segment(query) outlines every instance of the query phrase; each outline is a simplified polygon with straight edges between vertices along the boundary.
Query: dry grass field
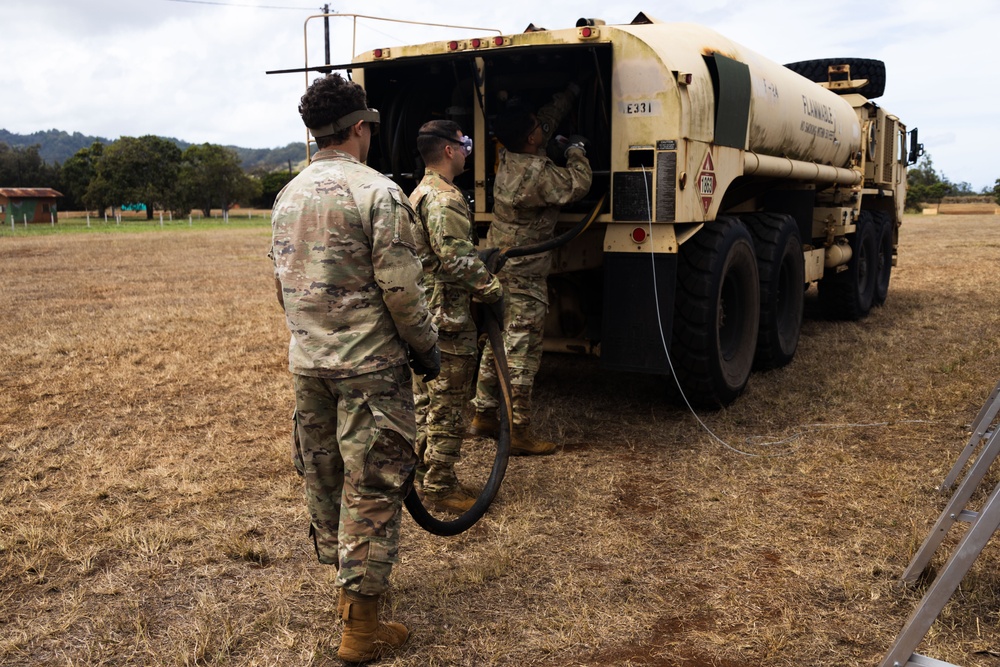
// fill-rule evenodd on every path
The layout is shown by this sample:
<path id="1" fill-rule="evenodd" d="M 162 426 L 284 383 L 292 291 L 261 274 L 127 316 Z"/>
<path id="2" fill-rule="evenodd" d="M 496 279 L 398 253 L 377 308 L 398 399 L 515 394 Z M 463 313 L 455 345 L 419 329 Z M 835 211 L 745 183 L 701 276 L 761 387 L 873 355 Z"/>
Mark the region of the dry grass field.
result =
<path id="1" fill-rule="evenodd" d="M 935 490 L 968 438 L 968 426 L 1000 377 L 1000 216 L 907 216 L 888 302 L 859 323 L 821 321 L 811 294 L 797 359 L 785 369 L 754 376 L 746 394 L 728 410 L 695 416 L 668 403 L 658 378 L 600 372 L 594 360 L 547 355 L 536 391 L 537 428 L 563 445 L 554 457 L 512 460 L 497 502 L 483 521 L 456 539 L 427 535 L 407 517 L 388 612 L 411 627 L 412 639 L 387 665 L 727 666 L 877 665 L 923 592 L 893 585 L 947 500 Z M 315 562 L 298 479 L 288 459 L 292 392 L 285 364 L 286 332 L 271 286 L 266 227 L 135 233 L 0 237 L 0 655 L 0 665 L 203 665 L 304 666 L 338 664 L 333 571 Z M 991 543 L 929 634 L 919 652 L 965 667 L 995 666 L 1000 652 L 1000 551 Z M 490 454 L 485 441 L 468 444 L 467 477 L 483 474 Z"/>

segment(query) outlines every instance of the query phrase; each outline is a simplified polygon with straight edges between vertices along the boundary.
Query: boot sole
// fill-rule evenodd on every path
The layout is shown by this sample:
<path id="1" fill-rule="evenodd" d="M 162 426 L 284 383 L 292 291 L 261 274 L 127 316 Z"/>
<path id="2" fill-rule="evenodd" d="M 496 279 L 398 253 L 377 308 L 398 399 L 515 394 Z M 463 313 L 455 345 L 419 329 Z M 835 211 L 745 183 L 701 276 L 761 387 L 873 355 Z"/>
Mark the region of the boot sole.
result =
<path id="1" fill-rule="evenodd" d="M 538 452 L 529 450 L 521 450 L 512 448 L 510 451 L 510 456 L 546 456 L 550 455 L 555 454 L 558 449 L 559 448 L 555 448 L 551 450 L 542 451 Z"/>
<path id="2" fill-rule="evenodd" d="M 347 663 L 355 664 L 368 662 L 382 659 L 391 655 L 402 647 L 409 638 L 410 634 L 408 630 L 406 636 L 398 646 L 394 646 L 386 642 L 378 642 L 370 652 L 366 653 L 338 650 L 338 658 Z"/>

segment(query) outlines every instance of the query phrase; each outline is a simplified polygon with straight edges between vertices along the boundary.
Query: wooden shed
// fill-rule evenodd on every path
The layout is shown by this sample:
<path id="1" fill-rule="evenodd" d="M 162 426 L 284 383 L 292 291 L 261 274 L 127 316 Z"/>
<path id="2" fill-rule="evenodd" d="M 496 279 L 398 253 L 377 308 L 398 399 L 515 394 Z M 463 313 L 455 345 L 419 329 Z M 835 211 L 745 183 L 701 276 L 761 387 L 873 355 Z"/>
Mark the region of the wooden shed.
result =
<path id="1" fill-rule="evenodd" d="M 0 188 L 0 217 L 5 225 L 28 223 L 48 223 L 57 219 L 57 198 L 63 195 L 59 192 L 50 188 Z"/>

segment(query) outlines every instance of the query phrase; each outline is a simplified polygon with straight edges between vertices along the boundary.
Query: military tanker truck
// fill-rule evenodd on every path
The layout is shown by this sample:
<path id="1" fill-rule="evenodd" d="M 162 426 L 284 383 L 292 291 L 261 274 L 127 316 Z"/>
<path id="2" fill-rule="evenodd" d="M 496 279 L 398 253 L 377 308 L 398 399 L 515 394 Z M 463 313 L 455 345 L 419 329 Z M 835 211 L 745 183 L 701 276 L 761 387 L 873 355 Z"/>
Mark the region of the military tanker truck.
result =
<path id="1" fill-rule="evenodd" d="M 860 319 L 887 297 L 905 196 L 906 166 L 918 158 L 921 147 L 899 119 L 871 100 L 882 94 L 886 75 L 882 62 L 862 59 L 830 59 L 779 65 L 705 27 L 662 22 L 641 13 L 628 25 L 609 25 L 598 19 L 580 19 L 574 28 L 494 35 L 366 51 L 347 64 L 306 69 L 346 69 L 366 89 L 370 105 L 381 110 L 381 129 L 368 161 L 410 192 L 420 178 L 415 142 L 418 126 L 430 119 L 455 119 L 475 141 L 471 167 L 458 181 L 483 232 L 492 220 L 493 182 L 499 147 L 490 128 L 504 101 L 515 96 L 538 107 L 573 81 L 583 87 L 574 109 L 555 133 L 584 135 L 594 176 L 586 199 L 563 209 L 561 220 L 570 225 L 606 197 L 595 224 L 554 254 L 545 349 L 595 354 L 607 369 L 674 376 L 693 405 L 723 407 L 741 395 L 753 370 L 786 366 L 797 350 L 807 288 L 816 283 L 822 310 L 831 318 Z"/>

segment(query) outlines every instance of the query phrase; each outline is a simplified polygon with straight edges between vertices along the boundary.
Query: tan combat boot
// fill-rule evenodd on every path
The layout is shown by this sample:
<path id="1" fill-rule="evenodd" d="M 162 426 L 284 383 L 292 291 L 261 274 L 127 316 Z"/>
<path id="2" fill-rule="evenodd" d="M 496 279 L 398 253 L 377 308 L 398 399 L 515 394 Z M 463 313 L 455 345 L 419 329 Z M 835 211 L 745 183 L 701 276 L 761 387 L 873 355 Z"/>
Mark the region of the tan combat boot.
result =
<path id="1" fill-rule="evenodd" d="M 477 500 L 477 496 L 471 494 L 463 485 L 456 485 L 443 491 L 432 492 L 430 491 L 425 491 L 425 498 L 436 508 L 446 511 L 459 514 L 463 514 L 469 510 Z"/>
<path id="2" fill-rule="evenodd" d="M 556 451 L 558 444 L 544 440 L 537 437 L 532 434 L 529 426 L 521 426 L 515 425 L 511 435 L 510 452 L 511 455 L 546 455 L 551 454 Z"/>
<path id="3" fill-rule="evenodd" d="M 477 411 L 468 429 L 468 434 L 473 436 L 488 437 L 495 439 L 499 437 L 500 431 L 500 426 L 499 421 L 494 411 L 488 412 L 483 412 Z"/>
<path id="4" fill-rule="evenodd" d="M 408 638 L 408 630 L 403 624 L 392 622 L 380 622 L 378 618 L 378 606 L 379 596 L 364 596 L 341 588 L 338 606 L 344 625 L 338 656 L 344 661 L 354 663 L 365 662 L 383 657 L 389 650 L 401 647 Z"/>
<path id="5" fill-rule="evenodd" d="M 434 508 L 453 513 L 463 514 L 471 508 L 477 499 L 478 493 L 460 484 L 454 470 L 454 463 L 448 462 L 440 462 L 432 460 L 428 463 L 423 492 L 425 498 Z"/>

